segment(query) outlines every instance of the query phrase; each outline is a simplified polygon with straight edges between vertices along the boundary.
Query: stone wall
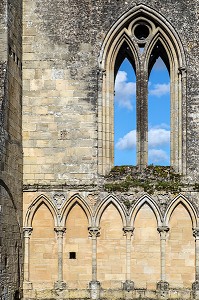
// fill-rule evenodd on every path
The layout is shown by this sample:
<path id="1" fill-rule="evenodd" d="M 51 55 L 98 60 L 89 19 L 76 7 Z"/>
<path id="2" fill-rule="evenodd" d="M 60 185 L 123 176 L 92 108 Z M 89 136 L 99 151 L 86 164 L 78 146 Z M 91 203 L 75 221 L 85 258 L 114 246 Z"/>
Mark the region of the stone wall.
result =
<path id="1" fill-rule="evenodd" d="M 198 233 L 198 185 L 199 151 L 196 145 L 198 140 L 197 91 L 198 87 L 197 30 L 197 0 L 158 1 L 154 0 L 134 1 L 117 1 L 23 0 L 23 120 L 24 182 L 24 199 L 23 203 L 25 252 L 24 263 L 24 299 L 55 299 L 59 297 L 67 299 L 163 299 L 189 299 L 198 297 L 199 262 Z M 109 141 L 112 133 L 105 126 L 103 131 L 98 130 L 104 121 L 109 127 L 114 119 L 103 117 L 104 110 L 111 114 L 113 106 L 106 94 L 113 93 L 108 81 L 102 79 L 108 76 L 101 63 L 104 41 L 111 29 L 123 15 L 142 4 L 140 16 L 145 7 L 152 16 L 153 10 L 163 20 L 168 28 L 172 28 L 185 56 L 185 66 L 180 61 L 173 77 L 173 90 L 179 90 L 179 112 L 175 115 L 180 119 L 178 140 L 185 160 L 181 185 L 165 182 L 146 187 L 148 180 L 148 173 L 136 185 L 125 178 L 112 178 L 112 183 L 99 172 L 100 159 L 99 140 Z M 103 157 L 105 161 L 111 149 L 103 149 Z M 103 96 L 106 98 L 106 107 L 101 104 Z M 167 33 L 167 43 L 171 39 Z M 116 191 L 114 183 L 118 183 Z"/>
<path id="2" fill-rule="evenodd" d="M 123 1 L 111 3 L 107 1 L 95 1 L 95 3 L 70 1 L 24 1 L 24 68 L 23 72 L 24 86 L 23 108 L 24 154 L 24 184 L 66 184 L 91 183 L 96 182 L 98 158 L 97 148 L 98 134 L 98 98 L 100 91 L 99 65 L 98 61 L 103 41 L 110 28 L 122 14 L 140 3 L 145 4 L 161 13 L 175 29 L 180 38 L 186 55 L 187 89 L 187 108 L 183 112 L 183 123 L 187 120 L 186 129 L 183 134 L 186 138 L 187 154 L 187 173 L 192 177 L 198 178 L 198 151 L 195 144 L 197 140 L 197 118 L 195 114 L 197 107 L 197 61 L 196 57 L 197 43 L 197 19 L 196 0 L 189 3 L 185 1 L 163 1 L 159 2 L 155 1 Z"/>
<path id="3" fill-rule="evenodd" d="M 196 298 L 197 292 L 196 284 L 198 276 L 198 266 L 199 254 L 195 247 L 195 242 L 197 247 L 198 240 L 197 217 L 198 211 L 193 200 L 198 199 L 198 192 L 184 192 L 180 194 L 163 192 L 150 195 L 141 190 L 137 194 L 132 188 L 128 193 L 115 192 L 111 194 L 105 191 L 89 190 L 80 192 L 66 189 L 59 192 L 51 191 L 24 192 L 24 205 L 26 213 L 24 217 L 25 234 L 25 262 L 30 262 L 25 267 L 24 295 L 25 299 L 35 299 L 36 295 L 40 299 L 51 298 L 56 299 L 58 295 L 68 299 L 126 299 L 139 299 L 147 297 L 151 299 L 160 299 L 164 293 L 164 299 L 180 299 L 189 299 Z"/>
<path id="4" fill-rule="evenodd" d="M 1 243 L 0 247 L 1 261 L 0 281 L 1 285 L 0 294 L 3 299 L 8 299 L 19 298 L 22 281 L 23 264 L 22 261 L 22 172 L 22 156 L 21 131 L 22 91 L 21 76 L 22 54 L 22 2 L 18 1 L 1 1 L 0 8 L 1 21 L 0 22 L 0 116 L 0 205 L 1 209 L 0 214 L 0 237 Z"/>

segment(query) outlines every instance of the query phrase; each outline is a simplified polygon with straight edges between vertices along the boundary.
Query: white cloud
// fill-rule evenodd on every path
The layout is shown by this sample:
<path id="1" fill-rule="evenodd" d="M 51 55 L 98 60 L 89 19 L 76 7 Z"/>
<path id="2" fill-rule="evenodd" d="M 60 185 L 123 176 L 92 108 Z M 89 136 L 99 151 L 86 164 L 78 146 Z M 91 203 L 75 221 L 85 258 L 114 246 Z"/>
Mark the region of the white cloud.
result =
<path id="1" fill-rule="evenodd" d="M 115 101 L 117 102 L 119 106 L 127 108 L 128 110 L 132 110 L 133 108 L 133 97 L 136 93 L 136 83 L 134 82 L 128 82 L 127 75 L 128 74 L 124 71 L 118 71 L 115 82 Z"/>
<path id="2" fill-rule="evenodd" d="M 167 154 L 164 150 L 160 149 L 150 149 L 148 152 L 149 160 L 151 160 L 155 163 L 158 163 L 169 159 Z"/>
<path id="3" fill-rule="evenodd" d="M 149 123 L 149 129 L 153 128 L 154 129 L 161 129 L 159 128 L 170 130 L 170 126 L 169 125 L 165 123 L 160 123 L 162 124 L 151 126 Z"/>
<path id="4" fill-rule="evenodd" d="M 149 149 L 155 147 L 165 145 L 170 143 L 170 130 L 166 130 L 165 128 L 161 128 L 157 126 L 149 129 L 148 138 L 148 145 Z M 116 148 L 120 150 L 131 149 L 135 148 L 136 146 L 136 130 L 132 130 L 121 138 L 120 138 L 116 144 Z"/>
<path id="5" fill-rule="evenodd" d="M 167 144 L 169 144 L 170 140 L 170 130 L 166 130 L 165 128 L 151 127 L 153 128 L 149 129 L 148 137 L 148 141 L 149 147 L 150 148 Z"/>
<path id="6" fill-rule="evenodd" d="M 120 150 L 131 149 L 135 148 L 136 146 L 136 130 L 133 130 L 131 131 L 124 136 L 124 137 L 119 139 L 119 140 L 116 144 L 116 148 Z"/>
<path id="7" fill-rule="evenodd" d="M 149 90 L 149 94 L 157 97 L 162 97 L 160 96 L 166 95 L 170 93 L 170 83 L 157 84 L 151 85 L 151 82 L 149 85 L 150 89 Z"/>

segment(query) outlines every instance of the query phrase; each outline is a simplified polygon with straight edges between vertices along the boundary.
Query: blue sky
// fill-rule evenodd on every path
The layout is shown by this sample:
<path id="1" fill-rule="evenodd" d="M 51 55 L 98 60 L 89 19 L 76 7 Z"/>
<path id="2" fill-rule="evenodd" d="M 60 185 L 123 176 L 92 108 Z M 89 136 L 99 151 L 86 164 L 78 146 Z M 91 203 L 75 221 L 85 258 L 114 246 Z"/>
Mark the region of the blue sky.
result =
<path id="1" fill-rule="evenodd" d="M 149 148 L 148 153 L 148 164 L 161 165 L 170 165 L 170 80 L 168 72 L 162 60 L 159 58 L 155 64 L 150 75 L 148 87 L 148 123 L 149 127 L 148 138 L 149 142 L 148 143 Z M 136 165 L 136 77 L 131 65 L 127 59 L 125 59 L 120 68 L 117 74 L 115 83 L 114 118 L 114 139 L 115 149 L 114 153 L 115 157 L 114 165 Z"/>

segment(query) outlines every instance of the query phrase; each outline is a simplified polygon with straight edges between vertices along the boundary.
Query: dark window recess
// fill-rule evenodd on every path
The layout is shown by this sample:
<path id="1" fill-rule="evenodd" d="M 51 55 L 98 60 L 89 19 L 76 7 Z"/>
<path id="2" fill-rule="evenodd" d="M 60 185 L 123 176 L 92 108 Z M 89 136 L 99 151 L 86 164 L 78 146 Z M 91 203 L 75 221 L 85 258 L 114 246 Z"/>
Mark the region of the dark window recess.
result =
<path id="1" fill-rule="evenodd" d="M 76 259 L 76 252 L 69 252 L 69 259 Z"/>
<path id="2" fill-rule="evenodd" d="M 149 28 L 144 24 L 140 24 L 135 28 L 134 33 L 137 39 L 141 40 L 145 40 L 149 35 Z"/>

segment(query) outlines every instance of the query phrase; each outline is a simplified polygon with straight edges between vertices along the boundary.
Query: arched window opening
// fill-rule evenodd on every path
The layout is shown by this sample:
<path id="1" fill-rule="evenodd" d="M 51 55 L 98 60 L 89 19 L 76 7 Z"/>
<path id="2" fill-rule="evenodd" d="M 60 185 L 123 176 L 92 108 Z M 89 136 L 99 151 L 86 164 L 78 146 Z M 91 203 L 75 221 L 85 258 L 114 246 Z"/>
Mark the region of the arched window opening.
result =
<path id="1" fill-rule="evenodd" d="M 136 82 L 135 67 L 134 62 L 129 54 L 125 56 L 129 57 L 124 59 L 124 54 L 126 54 L 122 47 L 115 65 L 115 70 L 117 70 L 115 81 L 115 87 L 114 110 L 114 165 L 136 165 Z M 123 63 L 120 62 L 123 57 Z"/>
<path id="2" fill-rule="evenodd" d="M 186 133 L 186 112 L 186 62 L 183 47 L 177 33 L 166 19 L 157 12 L 152 10 L 144 5 L 138 5 L 135 9 L 124 14 L 114 25 L 110 30 L 105 38 L 100 55 L 100 81 L 98 114 L 99 116 L 98 133 L 98 169 L 100 174 L 107 174 L 114 165 L 130 165 L 135 164 L 135 161 L 124 161 L 119 163 L 117 157 L 117 147 L 122 144 L 122 136 L 117 136 L 118 132 L 117 123 L 121 126 L 128 118 L 129 124 L 136 121 L 136 126 L 130 128 L 131 133 L 136 127 L 136 165 L 141 170 L 145 169 L 148 164 L 152 163 L 154 164 L 171 165 L 175 171 L 186 175 L 186 143 L 182 136 Z M 136 83 L 136 100 L 134 100 L 134 106 L 136 102 L 136 117 L 127 117 L 122 113 L 118 114 L 120 121 L 117 121 L 117 102 L 118 92 L 117 87 L 120 71 L 125 71 L 123 67 L 126 63 L 134 69 L 135 75 L 129 75 L 126 72 L 126 83 L 133 82 L 132 77 Z M 152 150 L 150 133 L 152 128 L 165 123 L 165 128 L 160 127 L 167 135 L 167 139 L 171 141 L 164 146 L 168 149 L 159 149 L 167 152 L 168 159 L 161 163 L 150 159 L 150 151 Z M 155 97 L 161 87 L 164 88 L 164 93 L 170 96 L 168 101 L 161 99 L 155 101 Z M 159 72 L 158 81 L 154 81 L 155 73 Z M 126 144 L 130 135 L 124 133 Z M 163 70 L 157 70 L 159 64 L 163 65 Z M 115 85 L 115 102 L 114 99 L 114 83 Z M 115 129 L 113 126 L 115 117 Z M 134 143 L 131 136 L 131 144 Z M 150 99 L 153 93 L 153 100 Z M 124 88 L 120 91 L 124 92 Z"/>
<path id="3" fill-rule="evenodd" d="M 149 72 L 148 89 L 148 164 L 168 166 L 170 165 L 170 81 L 169 70 L 170 70 L 168 57 L 165 50 L 159 41 L 155 46 L 150 56 L 148 74 Z"/>

